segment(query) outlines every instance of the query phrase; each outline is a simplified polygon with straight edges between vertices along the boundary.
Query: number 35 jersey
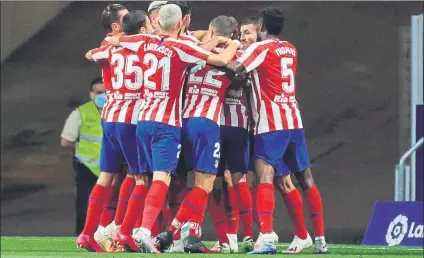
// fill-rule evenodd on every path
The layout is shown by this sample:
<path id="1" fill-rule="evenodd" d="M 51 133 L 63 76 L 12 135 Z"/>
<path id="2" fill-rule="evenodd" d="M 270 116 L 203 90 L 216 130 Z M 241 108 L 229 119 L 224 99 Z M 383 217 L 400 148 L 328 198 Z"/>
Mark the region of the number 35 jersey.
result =
<path id="1" fill-rule="evenodd" d="M 137 124 L 139 111 L 142 103 L 142 93 L 143 73 L 139 53 L 120 47 L 113 47 L 109 45 L 105 45 L 105 46 L 92 50 L 92 57 L 98 64 L 109 67 L 111 80 L 111 85 L 106 88 L 107 95 L 107 99 L 103 108 L 101 117 L 106 122 L 115 122 L 133 124 Z"/>
<path id="2" fill-rule="evenodd" d="M 251 94 L 252 111 L 255 124 L 255 134 L 260 134 L 279 130 L 296 129 L 303 128 L 302 121 L 295 93 L 296 86 L 295 81 L 298 54 L 294 45 L 289 42 L 276 39 L 270 39 L 252 44 L 237 61 L 242 64 L 250 75 L 253 87 L 253 94 Z"/>
<path id="3" fill-rule="evenodd" d="M 204 66 L 200 65 L 196 65 L 190 69 L 187 83 L 187 87 L 183 112 L 183 118 L 190 118 L 197 117 L 208 118 L 220 126 L 220 118 L 223 104 L 227 89 L 231 83 L 231 81 L 222 70 L 217 69 L 213 66 L 209 65 Z M 220 53 L 224 49 L 217 47 L 211 52 L 216 53 Z M 234 56 L 233 60 L 235 60 L 237 56 Z"/>
<path id="4" fill-rule="evenodd" d="M 170 38 L 164 35 L 158 36 L 143 34 L 120 37 L 120 45 L 125 48 L 138 52 L 143 68 L 143 104 L 141 107 L 139 115 L 139 121 L 156 121 L 174 126 L 181 127 L 182 89 L 187 71 L 191 64 L 205 66 L 211 52 L 205 51 L 191 42 Z"/>

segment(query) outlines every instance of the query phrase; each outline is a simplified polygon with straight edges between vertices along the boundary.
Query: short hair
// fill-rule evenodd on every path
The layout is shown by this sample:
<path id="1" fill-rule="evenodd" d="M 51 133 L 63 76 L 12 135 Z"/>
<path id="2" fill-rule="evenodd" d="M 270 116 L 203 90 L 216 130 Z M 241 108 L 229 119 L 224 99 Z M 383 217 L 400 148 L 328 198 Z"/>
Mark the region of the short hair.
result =
<path id="1" fill-rule="evenodd" d="M 238 39 L 240 38 L 241 34 L 240 30 L 240 26 L 236 18 L 232 16 L 229 16 L 230 21 L 231 20 L 233 28 L 233 34 L 231 38 L 234 40 L 235 39 L 239 40 Z"/>
<path id="2" fill-rule="evenodd" d="M 164 5 L 167 4 L 167 1 L 155 1 L 151 2 L 148 8 L 148 15 L 150 16 L 153 11 L 158 10 Z"/>
<path id="3" fill-rule="evenodd" d="M 110 4 L 102 11 L 102 15 L 101 17 L 102 21 L 102 25 L 108 32 L 109 30 L 110 32 L 112 23 L 119 22 L 118 12 L 122 10 L 124 10 L 128 9 L 124 6 L 120 4 Z"/>
<path id="4" fill-rule="evenodd" d="M 146 12 L 145 12 L 141 10 L 136 10 L 128 13 L 124 16 L 122 22 L 123 32 L 127 35 L 133 35 L 138 34 L 140 33 L 140 29 L 145 26 L 146 22 Z"/>
<path id="5" fill-rule="evenodd" d="M 277 7 L 266 7 L 259 11 L 259 18 L 261 19 L 262 25 L 262 30 L 264 29 L 271 35 L 278 35 L 283 31 L 284 23 L 284 15 L 283 10 Z"/>
<path id="6" fill-rule="evenodd" d="M 179 22 L 182 20 L 182 15 L 180 7 L 174 4 L 167 4 L 162 7 L 159 11 L 159 22 L 161 27 L 165 30 L 169 29 L 173 27 Z"/>
<path id="7" fill-rule="evenodd" d="M 92 80 L 90 84 L 90 91 L 92 91 L 94 86 L 98 84 L 103 84 L 103 80 L 102 77 L 96 77 L 93 79 Z"/>
<path id="8" fill-rule="evenodd" d="M 192 13 L 192 9 L 191 5 L 189 1 L 168 1 L 167 4 L 174 4 L 180 7 L 182 13 L 182 17 L 187 16 L 185 15 L 190 15 Z"/>
<path id="9" fill-rule="evenodd" d="M 230 37 L 235 30 L 237 25 L 234 22 L 231 18 L 223 15 L 220 15 L 212 20 L 210 24 L 210 26 L 214 28 L 217 36 Z"/>
<path id="10" fill-rule="evenodd" d="M 249 16 L 251 17 L 247 17 L 242 20 L 241 25 L 241 26 L 246 25 L 253 24 L 257 25 L 259 22 L 259 17 L 257 16 Z"/>

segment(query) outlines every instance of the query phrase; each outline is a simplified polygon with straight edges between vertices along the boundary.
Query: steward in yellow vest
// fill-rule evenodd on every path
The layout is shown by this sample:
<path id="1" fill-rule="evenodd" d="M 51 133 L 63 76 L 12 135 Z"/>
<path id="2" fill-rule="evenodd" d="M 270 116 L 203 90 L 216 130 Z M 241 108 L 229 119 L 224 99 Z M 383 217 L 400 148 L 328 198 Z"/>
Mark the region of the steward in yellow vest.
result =
<path id="1" fill-rule="evenodd" d="M 90 101 L 77 108 L 81 116 L 81 122 L 80 131 L 79 142 L 76 147 L 75 157 L 88 168 L 98 177 L 100 173 L 99 165 L 100 163 L 100 153 L 102 137 L 102 133 L 101 118 L 100 113 L 94 101 Z"/>

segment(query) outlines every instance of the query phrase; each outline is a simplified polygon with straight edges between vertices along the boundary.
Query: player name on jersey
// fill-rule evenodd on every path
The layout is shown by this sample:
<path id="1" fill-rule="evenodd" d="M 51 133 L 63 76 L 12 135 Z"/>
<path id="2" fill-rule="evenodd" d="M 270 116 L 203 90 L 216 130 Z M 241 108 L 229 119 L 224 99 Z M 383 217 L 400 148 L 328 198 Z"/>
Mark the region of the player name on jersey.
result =
<path id="1" fill-rule="evenodd" d="M 247 72 L 251 72 L 251 79 L 253 87 L 252 102 L 253 117 L 255 124 L 255 134 L 259 134 L 277 130 L 296 129 L 303 127 L 300 113 L 295 93 L 295 78 L 297 63 L 297 51 L 293 44 L 289 42 L 276 39 L 271 39 L 252 44 L 237 61 L 243 64 Z"/>

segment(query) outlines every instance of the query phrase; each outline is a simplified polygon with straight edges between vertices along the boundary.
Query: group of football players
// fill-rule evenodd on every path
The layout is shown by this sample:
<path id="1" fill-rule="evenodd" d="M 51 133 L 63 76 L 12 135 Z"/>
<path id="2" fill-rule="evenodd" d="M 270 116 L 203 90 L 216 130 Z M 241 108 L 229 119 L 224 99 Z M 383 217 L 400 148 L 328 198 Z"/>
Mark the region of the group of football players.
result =
<path id="1" fill-rule="evenodd" d="M 246 18 L 240 25 L 234 17 L 220 15 L 213 19 L 206 30 L 188 31 L 191 20 L 191 7 L 188 1 L 156 1 L 151 3 L 147 11 L 128 11 L 122 4 L 109 4 L 102 14 L 103 25 L 109 32 L 100 47 L 87 51 L 86 58 L 100 65 L 107 95 L 101 116 L 103 132 L 99 178 L 90 195 L 85 228 L 76 241 L 77 246 L 95 252 L 114 252 L 125 251 L 156 253 L 170 252 L 205 253 L 221 252 L 226 253 L 238 252 L 238 225 L 240 220 L 243 229 L 242 238 L 243 250 L 255 254 L 276 254 L 278 237 L 273 228 L 274 188 L 281 193 L 294 227 L 294 240 L 282 253 L 298 253 L 315 244 L 315 253 L 327 253 L 324 231 L 322 200 L 312 176 L 299 107 L 295 95 L 295 79 L 298 53 L 294 45 L 279 38 L 283 30 L 284 16 L 280 8 L 266 7 L 253 17 Z M 207 209 L 215 225 L 218 243 L 209 249 L 201 242 L 201 226 Z M 296 178 L 304 195 L 311 218 L 315 237 L 314 242 L 305 227 L 302 196 L 291 180 L 291 173 Z M 193 188 L 186 194 L 187 174 L 193 171 Z M 165 226 L 158 226 L 163 219 L 166 206 L 172 220 Z M 117 178 L 124 163 L 129 173 L 122 182 Z M 119 191 L 115 213 L 111 212 L 112 194 Z M 255 243 L 252 228 L 254 221 L 260 232 Z"/>

